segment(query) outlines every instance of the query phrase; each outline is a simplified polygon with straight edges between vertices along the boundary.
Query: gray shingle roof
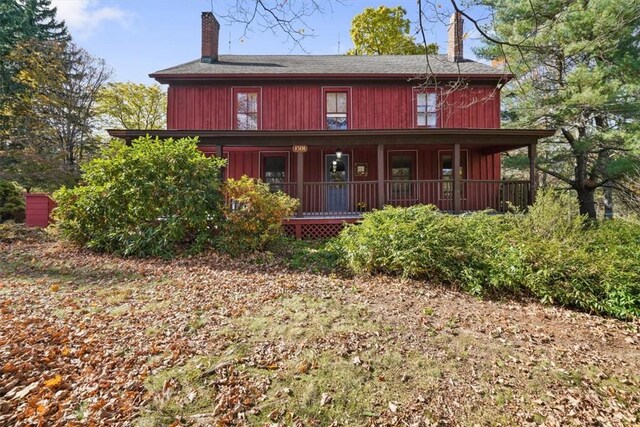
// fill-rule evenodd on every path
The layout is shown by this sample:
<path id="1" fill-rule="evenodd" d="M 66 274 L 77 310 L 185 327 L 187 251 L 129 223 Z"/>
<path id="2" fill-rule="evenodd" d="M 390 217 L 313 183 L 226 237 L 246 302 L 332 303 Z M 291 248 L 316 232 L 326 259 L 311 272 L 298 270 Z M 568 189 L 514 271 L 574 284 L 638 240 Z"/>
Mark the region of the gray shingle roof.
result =
<path id="1" fill-rule="evenodd" d="M 155 72 L 151 76 L 158 77 L 189 75 L 208 75 L 213 77 L 219 75 L 249 75 L 253 74 L 270 75 L 276 75 L 335 74 L 357 74 L 361 75 L 374 74 L 406 75 L 410 76 L 423 75 L 427 73 L 427 61 L 424 55 L 391 55 L 369 56 L 327 55 L 221 55 L 218 61 L 210 64 L 201 62 L 197 60 Z M 429 55 L 429 65 L 433 74 L 494 75 L 505 75 L 503 71 L 485 64 L 469 60 L 457 63 L 449 61 L 446 55 Z"/>

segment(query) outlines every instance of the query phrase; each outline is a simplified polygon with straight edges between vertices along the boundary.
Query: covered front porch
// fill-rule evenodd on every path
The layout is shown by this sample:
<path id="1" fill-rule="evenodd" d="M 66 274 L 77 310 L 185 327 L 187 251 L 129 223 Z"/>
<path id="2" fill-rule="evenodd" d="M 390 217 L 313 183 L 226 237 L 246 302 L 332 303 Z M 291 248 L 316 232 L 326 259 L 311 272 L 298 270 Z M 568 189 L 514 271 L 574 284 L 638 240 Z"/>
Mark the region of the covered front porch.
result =
<path id="1" fill-rule="evenodd" d="M 465 180 L 438 179 L 434 180 L 383 180 L 381 187 L 379 181 L 308 182 L 303 182 L 301 188 L 297 182 L 270 185 L 273 190 L 281 190 L 302 202 L 297 217 L 311 218 L 356 217 L 365 212 L 380 208 L 386 205 L 404 207 L 421 204 L 432 204 L 442 211 L 457 213 L 490 209 L 500 213 L 515 209 L 523 210 L 533 202 L 535 195 L 530 180 Z"/>
<path id="2" fill-rule="evenodd" d="M 238 177 L 244 174 L 267 181 L 273 190 L 280 190 L 300 200 L 300 207 L 295 217 L 287 221 L 285 227 L 296 227 L 295 234 L 299 236 L 301 225 L 326 224 L 340 224 L 357 220 L 363 213 L 389 205 L 406 207 L 421 204 L 433 204 L 443 211 L 457 213 L 490 209 L 497 212 L 505 212 L 512 209 L 524 209 L 536 199 L 536 146 L 538 139 L 552 135 L 554 131 L 523 129 L 400 129 L 396 130 L 238 131 L 189 130 L 132 131 L 128 130 L 111 130 L 110 134 L 128 141 L 148 133 L 161 138 L 199 136 L 199 148 L 205 153 L 227 158 L 229 162 L 223 177 Z M 528 179 L 501 180 L 500 153 L 527 146 L 529 159 Z"/>

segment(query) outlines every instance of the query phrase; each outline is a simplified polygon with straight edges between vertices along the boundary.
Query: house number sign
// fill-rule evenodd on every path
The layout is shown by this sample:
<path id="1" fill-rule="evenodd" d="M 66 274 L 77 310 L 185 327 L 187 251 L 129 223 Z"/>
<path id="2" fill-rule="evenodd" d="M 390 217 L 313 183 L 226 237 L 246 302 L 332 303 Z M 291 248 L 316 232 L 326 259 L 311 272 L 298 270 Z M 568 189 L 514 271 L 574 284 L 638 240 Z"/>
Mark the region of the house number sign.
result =
<path id="1" fill-rule="evenodd" d="M 305 153 L 308 151 L 308 147 L 305 145 L 295 145 L 292 147 L 292 151 L 295 153 Z"/>

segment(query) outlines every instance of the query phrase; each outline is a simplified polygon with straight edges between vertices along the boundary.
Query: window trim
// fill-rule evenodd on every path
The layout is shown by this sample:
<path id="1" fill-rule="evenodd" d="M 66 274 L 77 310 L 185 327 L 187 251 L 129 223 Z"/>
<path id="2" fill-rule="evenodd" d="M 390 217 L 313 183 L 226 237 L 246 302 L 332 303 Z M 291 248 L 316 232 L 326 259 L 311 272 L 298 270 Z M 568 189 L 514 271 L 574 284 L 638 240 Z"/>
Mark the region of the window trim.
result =
<path id="1" fill-rule="evenodd" d="M 441 116 L 440 112 L 441 110 L 440 106 L 441 98 L 441 91 L 435 88 L 430 88 L 412 87 L 412 105 L 413 127 L 416 128 L 441 128 Z M 426 120 L 424 125 L 418 125 L 418 94 L 423 94 L 421 93 L 428 94 L 434 93 L 436 97 L 436 105 L 434 113 L 436 114 L 436 121 L 435 126 L 428 126 Z"/>
<path id="2" fill-rule="evenodd" d="M 437 152 L 437 162 L 438 180 L 443 181 L 441 155 L 444 153 L 448 154 L 450 153 L 452 157 L 452 163 L 453 161 L 453 149 L 439 149 Z M 460 180 L 464 181 L 469 179 L 469 149 L 461 149 L 460 151 L 461 163 L 461 168 L 463 164 L 462 159 L 465 158 L 466 162 L 466 169 L 464 169 L 464 173 L 465 177 Z M 451 197 L 444 197 L 444 189 L 441 181 L 440 188 L 438 192 L 438 197 L 440 201 L 451 201 L 454 199 Z M 462 188 L 461 200 L 466 200 L 467 193 L 463 185 Z M 449 181 L 453 184 L 453 178 Z"/>
<path id="3" fill-rule="evenodd" d="M 414 160 L 414 169 L 412 172 L 413 177 L 409 181 L 416 181 L 420 179 L 418 175 L 419 171 L 419 150 L 415 149 L 406 150 L 396 149 L 394 150 L 387 150 L 386 155 L 387 156 L 386 161 L 385 173 L 386 173 L 385 181 L 392 182 L 391 163 L 391 158 L 393 154 L 411 153 Z M 391 190 L 390 186 L 386 188 L 388 188 L 388 192 L 386 195 L 387 200 L 394 201 L 394 200 L 413 201 L 417 200 L 418 196 L 415 191 L 412 191 L 413 194 L 410 194 L 411 198 L 397 199 L 392 197 Z"/>
<path id="4" fill-rule="evenodd" d="M 290 152 L 285 150 L 267 150 L 265 151 L 259 151 L 259 161 L 258 174 L 261 180 L 264 181 L 264 157 L 285 157 L 285 183 L 291 183 L 291 165 Z"/>
<path id="5" fill-rule="evenodd" d="M 262 86 L 232 86 L 231 109 L 231 129 L 236 130 L 250 131 L 253 130 L 262 130 Z M 237 95 L 240 93 L 257 93 L 257 129 L 238 129 L 237 122 L 237 117 L 238 113 L 237 106 Z"/>
<path id="6" fill-rule="evenodd" d="M 333 130 L 328 128 L 326 120 L 327 118 L 327 106 L 326 97 L 327 93 L 332 93 L 345 92 L 347 95 L 347 109 L 346 113 L 347 117 L 347 130 L 352 129 L 352 88 L 349 86 L 322 86 L 321 91 L 321 122 L 322 126 L 321 129 L 328 130 Z"/>

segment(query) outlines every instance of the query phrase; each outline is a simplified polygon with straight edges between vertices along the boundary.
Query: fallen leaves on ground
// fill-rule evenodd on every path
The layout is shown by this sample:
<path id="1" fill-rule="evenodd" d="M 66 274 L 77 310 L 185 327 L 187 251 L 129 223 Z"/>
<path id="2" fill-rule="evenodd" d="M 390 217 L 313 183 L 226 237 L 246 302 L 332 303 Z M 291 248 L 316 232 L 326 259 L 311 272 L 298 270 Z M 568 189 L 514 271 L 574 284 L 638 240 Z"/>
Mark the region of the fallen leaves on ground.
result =
<path id="1" fill-rule="evenodd" d="M 177 413 L 166 425 L 425 425 L 509 424 L 532 425 L 633 425 L 639 423 L 640 403 L 640 322 L 623 322 L 532 303 L 484 301 L 422 283 L 381 277 L 343 278 L 292 272 L 277 265 L 264 265 L 210 254 L 171 261 L 126 259 L 90 253 L 52 241 L 0 241 L 0 425 L 131 425 L 136 419 L 169 408 Z M 169 375 L 155 389 L 148 384 L 172 370 L 193 365 L 194 375 L 179 378 Z M 357 396 L 359 386 L 371 392 L 363 402 L 347 402 L 349 396 Z M 342 383 L 345 372 L 354 377 L 355 384 Z M 309 388 L 324 375 L 323 389 Z M 197 358 L 212 358 L 209 364 Z M 361 412 L 348 414 L 349 407 Z"/>

